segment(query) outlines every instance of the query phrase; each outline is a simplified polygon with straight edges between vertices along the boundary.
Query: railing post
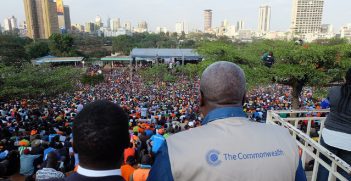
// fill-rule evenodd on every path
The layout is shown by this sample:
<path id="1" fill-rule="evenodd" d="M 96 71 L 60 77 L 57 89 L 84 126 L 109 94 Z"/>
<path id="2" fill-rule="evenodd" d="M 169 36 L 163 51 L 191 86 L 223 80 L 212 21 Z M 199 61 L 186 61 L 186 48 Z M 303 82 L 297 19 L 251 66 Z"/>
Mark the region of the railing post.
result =
<path id="1" fill-rule="evenodd" d="M 272 110 L 269 110 L 267 113 L 266 125 L 267 123 L 272 124 L 273 123 Z"/>
<path id="2" fill-rule="evenodd" d="M 295 120 L 294 124 L 295 128 L 299 128 L 298 127 L 299 120 Z M 293 132 L 293 137 L 296 141 L 297 137 L 297 136 L 295 132 Z"/>
<path id="3" fill-rule="evenodd" d="M 311 181 L 316 181 L 319 167 L 320 163 L 319 165 L 319 162 L 316 160 L 319 159 L 319 154 L 320 154 L 318 150 L 316 153 L 317 158 L 315 160 L 313 168 Z"/>
<path id="4" fill-rule="evenodd" d="M 330 170 L 328 178 L 328 181 L 335 181 L 336 179 L 334 175 L 333 174 L 337 171 L 337 167 L 335 162 L 332 162 L 331 170 Z"/>

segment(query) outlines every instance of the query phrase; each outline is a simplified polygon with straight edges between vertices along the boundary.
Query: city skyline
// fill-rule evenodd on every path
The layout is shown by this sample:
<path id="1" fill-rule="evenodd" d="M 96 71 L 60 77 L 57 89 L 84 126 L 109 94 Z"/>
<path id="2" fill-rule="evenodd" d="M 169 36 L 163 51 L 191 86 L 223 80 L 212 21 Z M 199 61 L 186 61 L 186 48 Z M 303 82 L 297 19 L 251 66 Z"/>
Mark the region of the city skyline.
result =
<path id="1" fill-rule="evenodd" d="M 221 3 L 213 0 L 193 0 L 190 2 L 184 0 L 180 0 L 175 2 L 167 0 L 152 0 L 145 2 L 141 0 L 103 0 L 99 1 L 91 0 L 64 0 L 65 5 L 69 5 L 71 9 L 71 20 L 74 24 L 78 23 L 83 25 L 87 22 L 93 22 L 96 16 L 100 15 L 104 23 L 108 17 L 113 18 L 120 18 L 122 23 L 126 21 L 132 22 L 133 27 L 136 27 L 138 22 L 145 20 L 149 25 L 149 30 L 153 31 L 159 26 L 164 26 L 171 30 L 175 29 L 175 22 L 183 21 L 189 26 L 188 30 L 198 29 L 203 30 L 203 10 L 209 8 L 213 10 L 213 27 L 220 26 L 221 21 L 227 19 L 232 26 L 239 20 L 244 20 L 248 29 L 257 30 L 259 7 L 266 4 L 270 5 L 272 9 L 271 28 L 272 31 L 287 31 L 290 27 L 292 0 L 273 0 L 269 1 L 255 0 L 248 0 L 243 3 L 237 1 L 233 1 Z M 351 13 L 347 8 L 351 2 L 346 0 L 339 0 L 340 2 L 332 4 L 329 0 L 325 2 L 322 24 L 333 24 L 337 32 L 341 26 L 351 22 L 347 17 L 351 17 Z M 6 2 L 0 12 L 0 20 L 13 15 L 21 22 L 25 20 L 24 13 L 23 1 L 18 0 Z"/>

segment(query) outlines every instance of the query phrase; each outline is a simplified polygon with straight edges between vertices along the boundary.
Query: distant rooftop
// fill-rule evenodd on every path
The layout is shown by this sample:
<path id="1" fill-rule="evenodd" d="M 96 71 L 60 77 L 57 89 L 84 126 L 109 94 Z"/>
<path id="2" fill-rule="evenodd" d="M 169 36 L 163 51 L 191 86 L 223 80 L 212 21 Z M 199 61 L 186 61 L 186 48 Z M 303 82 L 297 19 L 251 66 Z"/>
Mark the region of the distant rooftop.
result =
<path id="1" fill-rule="evenodd" d="M 180 58 L 184 57 L 186 59 L 195 59 L 197 60 L 203 58 L 193 49 L 164 49 L 146 48 L 148 49 L 140 48 L 134 48 L 131 53 L 131 57 L 134 58 Z"/>
<path id="2" fill-rule="evenodd" d="M 46 63 L 59 63 L 76 62 L 80 62 L 84 60 L 84 57 L 57 57 L 49 55 L 49 56 L 42 57 L 31 61 L 35 64 L 38 65 Z"/>

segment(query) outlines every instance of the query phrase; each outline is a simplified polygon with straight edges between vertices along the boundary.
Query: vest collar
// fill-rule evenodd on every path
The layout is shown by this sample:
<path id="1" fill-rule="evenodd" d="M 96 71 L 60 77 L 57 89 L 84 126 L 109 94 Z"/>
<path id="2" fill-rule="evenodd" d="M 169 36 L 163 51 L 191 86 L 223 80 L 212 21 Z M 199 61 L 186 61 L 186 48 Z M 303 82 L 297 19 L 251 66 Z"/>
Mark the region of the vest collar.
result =
<path id="1" fill-rule="evenodd" d="M 222 108 L 219 108 L 215 109 L 210 112 L 209 113 L 202 122 L 202 125 L 206 125 L 207 123 L 221 119 L 223 119 L 231 117 L 247 117 L 246 113 L 244 113 L 242 107 L 226 107 Z"/>

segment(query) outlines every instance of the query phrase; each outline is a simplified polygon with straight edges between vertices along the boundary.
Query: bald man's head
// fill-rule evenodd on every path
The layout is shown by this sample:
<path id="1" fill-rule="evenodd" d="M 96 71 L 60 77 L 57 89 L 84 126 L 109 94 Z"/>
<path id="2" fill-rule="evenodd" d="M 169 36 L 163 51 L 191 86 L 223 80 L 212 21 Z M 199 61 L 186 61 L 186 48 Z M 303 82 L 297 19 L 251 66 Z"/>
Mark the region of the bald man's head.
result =
<path id="1" fill-rule="evenodd" d="M 229 62 L 220 61 L 213 64 L 208 67 L 203 73 L 201 79 L 200 85 L 202 100 L 202 104 L 210 104 L 215 107 L 230 106 L 236 106 L 241 105 L 245 95 L 246 89 L 246 85 L 245 76 L 243 71 L 240 67 L 233 63 Z"/>

